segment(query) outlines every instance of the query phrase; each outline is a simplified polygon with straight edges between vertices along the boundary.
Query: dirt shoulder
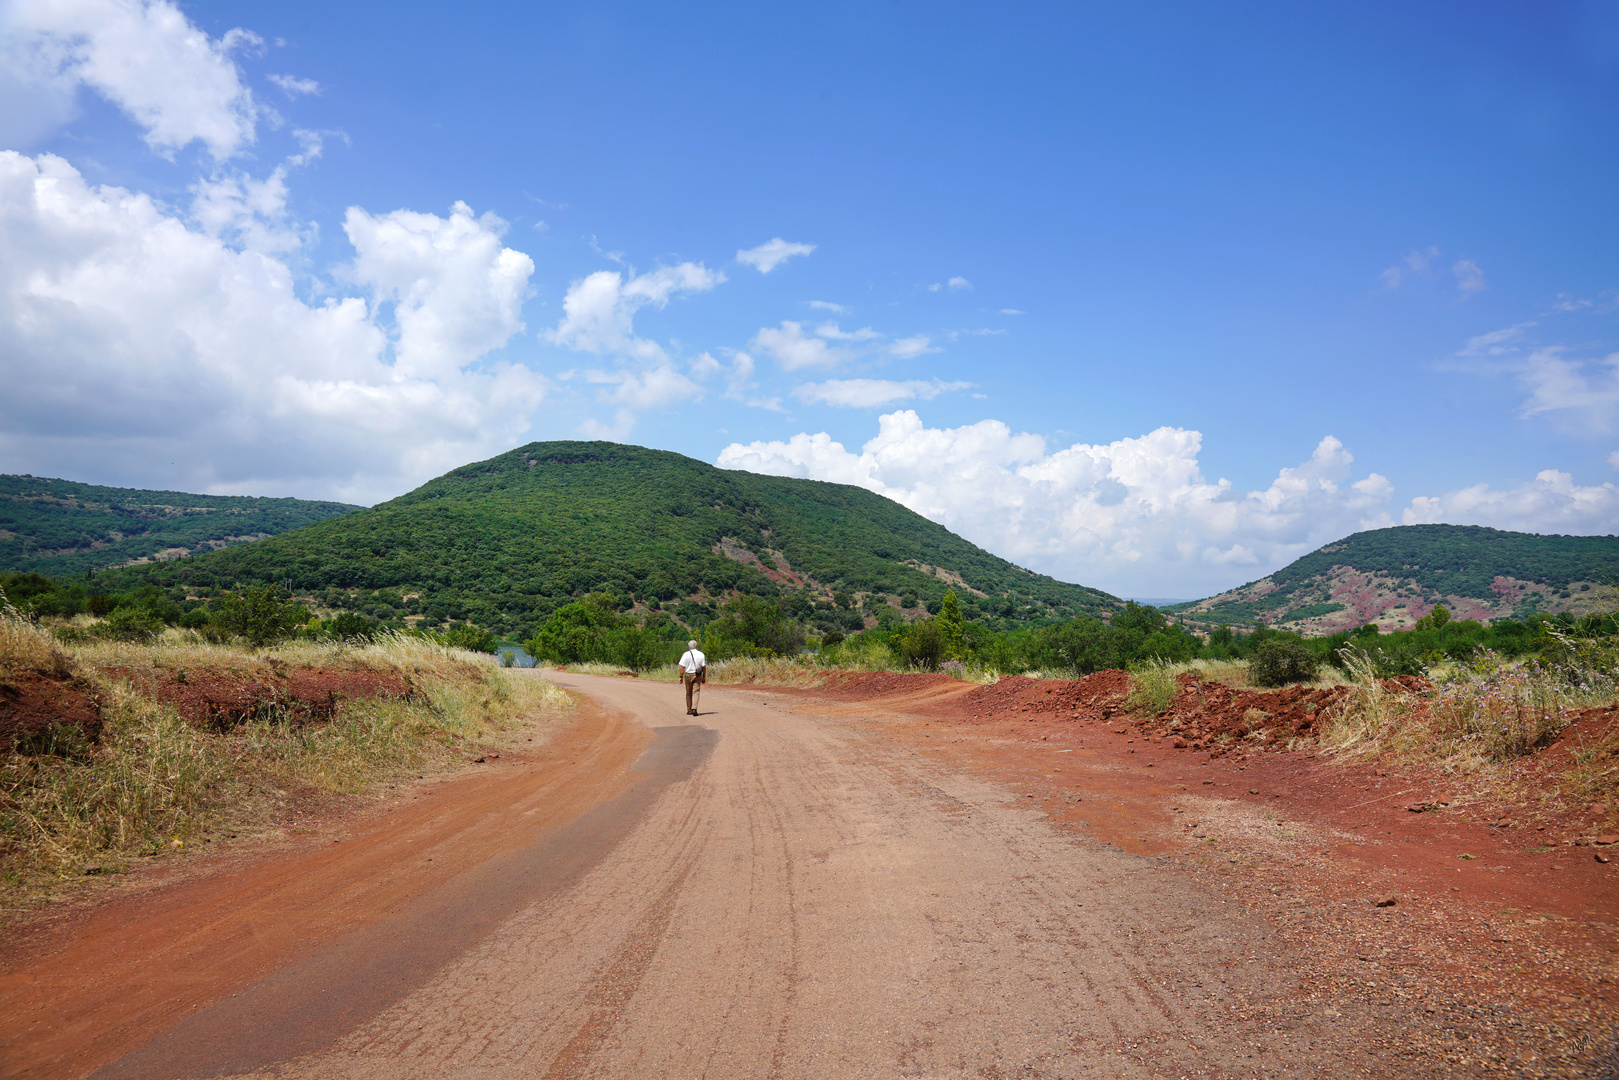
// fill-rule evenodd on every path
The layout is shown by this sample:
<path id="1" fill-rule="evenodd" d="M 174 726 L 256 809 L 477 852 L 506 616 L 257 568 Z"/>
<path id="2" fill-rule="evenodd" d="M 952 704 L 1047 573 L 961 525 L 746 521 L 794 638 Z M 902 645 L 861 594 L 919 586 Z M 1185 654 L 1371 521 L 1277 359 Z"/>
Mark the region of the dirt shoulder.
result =
<path id="1" fill-rule="evenodd" d="M 776 692 L 825 702 L 936 758 L 1008 783 L 1047 813 L 1055 826 L 1160 862 L 1225 891 L 1310 958 L 1307 978 L 1325 999 L 1351 997 L 1410 1009 L 1413 1049 L 1441 1056 L 1464 1075 L 1589 1076 L 1619 1065 L 1619 848 L 1579 844 L 1604 824 L 1585 807 L 1558 814 L 1505 800 L 1490 787 L 1472 788 L 1464 778 L 1383 763 L 1341 764 L 1269 739 L 1270 747 L 1193 747 L 1187 739 L 1149 735 L 1137 718 L 1087 702 L 1105 698 L 1100 678 L 1087 689 L 1066 681 L 1016 679 L 981 688 L 942 676 L 875 674 L 840 678 L 819 689 Z"/>
<path id="2" fill-rule="evenodd" d="M 587 706 L 566 726 L 549 719 L 530 735 L 514 735 L 511 748 L 463 769 L 401 785 L 379 800 L 307 803 L 252 845 L 239 844 L 139 868 L 75 903 L 55 906 L 8 929 L 0 956 L 0 1076 L 83 1076 L 179 1021 L 323 949 L 484 863 L 573 818 L 622 789 L 631 765 L 651 738 L 646 728 Z"/>

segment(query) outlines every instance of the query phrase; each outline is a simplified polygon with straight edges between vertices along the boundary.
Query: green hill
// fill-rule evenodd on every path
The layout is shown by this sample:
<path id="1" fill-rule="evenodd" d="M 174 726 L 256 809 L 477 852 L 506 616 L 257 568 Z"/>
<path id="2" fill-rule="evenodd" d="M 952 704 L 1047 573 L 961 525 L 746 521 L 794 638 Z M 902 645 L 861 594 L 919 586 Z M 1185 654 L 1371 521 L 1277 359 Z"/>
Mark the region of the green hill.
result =
<path id="1" fill-rule="evenodd" d="M 1262 622 L 1315 635 L 1375 622 L 1385 629 L 1405 629 L 1435 604 L 1444 604 L 1456 618 L 1488 621 L 1505 617 L 1521 617 L 1537 612 L 1582 614 L 1619 607 L 1619 540 L 1612 536 L 1576 536 L 1517 533 L 1476 526 L 1416 525 L 1361 532 L 1312 552 L 1267 577 L 1218 596 L 1172 608 L 1176 614 L 1198 621 L 1229 623 Z"/>
<path id="2" fill-rule="evenodd" d="M 886 604 L 902 614 L 918 613 L 955 586 L 969 615 L 998 626 L 1102 612 L 1120 603 L 1108 594 L 1022 570 L 884 497 L 858 487 L 724 470 L 674 453 L 608 443 L 550 442 L 531 444 L 486 461 L 460 467 L 395 500 L 253 544 L 155 566 L 127 568 L 103 580 L 108 589 L 150 583 L 194 595 L 239 584 L 281 582 L 326 608 L 433 625 L 448 619 L 471 621 L 509 635 L 531 634 L 554 609 L 588 592 L 613 592 L 624 605 L 665 610 L 687 624 L 711 617 L 716 599 L 735 591 L 779 598 L 790 613 L 827 627 L 856 628 Z"/>
<path id="3" fill-rule="evenodd" d="M 347 504 L 294 499 L 196 495 L 176 492 L 105 487 L 34 476 L 0 475 L 0 570 L 69 577 L 143 560 L 170 559 L 261 539 L 360 509 Z"/>

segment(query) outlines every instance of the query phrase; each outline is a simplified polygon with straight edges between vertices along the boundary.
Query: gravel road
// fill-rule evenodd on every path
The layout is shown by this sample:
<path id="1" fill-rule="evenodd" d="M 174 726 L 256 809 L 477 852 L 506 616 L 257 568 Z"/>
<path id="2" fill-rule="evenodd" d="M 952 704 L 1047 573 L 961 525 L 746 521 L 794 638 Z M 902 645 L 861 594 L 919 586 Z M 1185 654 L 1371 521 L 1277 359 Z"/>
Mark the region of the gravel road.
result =
<path id="1" fill-rule="evenodd" d="M 716 686 L 704 692 L 701 717 L 684 717 L 676 686 L 546 672 L 545 676 L 654 731 L 650 744 L 616 794 L 388 910 L 324 948 L 204 1006 L 94 1073 L 99 1077 L 245 1076 L 375 1078 L 704 1077 L 1262 1077 L 1422 1075 L 1412 1062 L 1384 1059 L 1378 1018 L 1356 1014 L 1353 1005 L 1300 998 L 1291 955 L 1266 926 L 1157 861 L 1056 832 L 1027 800 L 1007 788 L 924 759 L 846 708 Z"/>

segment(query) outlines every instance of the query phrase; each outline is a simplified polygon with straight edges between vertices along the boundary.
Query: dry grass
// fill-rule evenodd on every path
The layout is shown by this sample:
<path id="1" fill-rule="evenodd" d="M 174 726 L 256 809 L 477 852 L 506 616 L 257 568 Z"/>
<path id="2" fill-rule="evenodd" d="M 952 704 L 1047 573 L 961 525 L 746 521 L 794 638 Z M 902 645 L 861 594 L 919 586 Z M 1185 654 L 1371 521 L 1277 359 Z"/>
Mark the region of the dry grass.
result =
<path id="1" fill-rule="evenodd" d="M 75 670 L 72 657 L 47 634 L 36 627 L 0 595 L 0 684 L 5 684 L 28 672 L 36 672 L 57 678 L 68 678 Z"/>
<path id="2" fill-rule="evenodd" d="M 1410 693 L 1377 679 L 1367 658 L 1345 653 L 1352 679 L 1351 692 L 1321 735 L 1323 748 L 1355 756 L 1390 754 L 1406 760 L 1438 764 L 1450 770 L 1470 771 L 1510 763 L 1544 747 L 1567 727 L 1579 710 L 1614 702 L 1614 686 L 1608 678 L 1574 677 L 1530 663 L 1508 664 L 1487 656 L 1474 665 L 1458 667 L 1429 694 Z"/>
<path id="3" fill-rule="evenodd" d="M 102 641 L 64 652 L 21 619 L 0 622 L 0 671 L 22 664 L 66 663 L 96 682 L 105 703 L 103 733 L 97 745 L 58 743 L 50 753 L 0 757 L 0 898 L 8 907 L 48 893 L 52 882 L 81 875 L 88 864 L 114 869 L 134 857 L 177 849 L 208 830 L 247 828 L 272 818 L 287 800 L 312 795 L 360 795 L 382 783 L 452 763 L 500 741 L 516 727 L 566 712 L 570 698 L 550 682 L 506 672 L 479 655 L 399 636 L 363 646 L 299 644 L 253 653 L 172 638 L 147 646 Z M 246 723 L 225 734 L 202 731 L 139 690 L 127 674 L 158 667 L 211 670 L 249 677 L 273 664 L 333 668 L 361 667 L 407 674 L 419 692 L 415 697 L 358 699 L 344 703 L 329 723 L 300 724 L 284 714 Z"/>

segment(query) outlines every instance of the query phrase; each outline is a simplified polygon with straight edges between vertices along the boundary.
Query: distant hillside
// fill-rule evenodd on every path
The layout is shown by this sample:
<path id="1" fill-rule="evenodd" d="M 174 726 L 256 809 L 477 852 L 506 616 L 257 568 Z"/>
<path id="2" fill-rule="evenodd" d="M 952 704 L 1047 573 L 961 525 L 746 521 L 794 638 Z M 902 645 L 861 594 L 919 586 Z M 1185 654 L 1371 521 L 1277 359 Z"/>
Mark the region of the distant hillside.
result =
<path id="1" fill-rule="evenodd" d="M 0 474 L 0 570 L 33 572 L 66 578 L 138 561 L 170 559 L 257 540 L 361 509 L 347 504 L 294 499 L 196 495 L 176 492 L 102 487 L 65 480 Z"/>
<path id="2" fill-rule="evenodd" d="M 715 600 L 734 590 L 782 598 L 794 615 L 853 629 L 882 602 L 913 616 L 955 586 L 970 613 L 997 625 L 1104 612 L 1120 604 L 1108 594 L 1023 570 L 884 497 L 858 487 L 724 470 L 677 454 L 609 443 L 539 442 L 452 471 L 393 501 L 254 544 L 155 567 L 130 568 L 105 582 L 123 587 L 149 581 L 193 591 L 259 582 L 284 582 L 326 607 L 430 623 L 463 618 L 508 634 L 530 633 L 553 609 L 589 591 L 608 591 L 639 607 L 664 609 L 687 624 L 712 615 Z"/>
<path id="3" fill-rule="evenodd" d="M 1214 597 L 1173 608 L 1176 614 L 1200 621 L 1240 624 L 1259 621 L 1308 634 L 1323 634 L 1375 622 L 1385 630 L 1408 628 L 1436 604 L 1444 604 L 1456 618 L 1484 620 L 1568 611 L 1578 614 L 1619 608 L 1619 540 L 1611 536 L 1571 536 L 1518 533 L 1473 526 L 1417 525 L 1362 532 L 1308 554 L 1270 576 Z"/>

